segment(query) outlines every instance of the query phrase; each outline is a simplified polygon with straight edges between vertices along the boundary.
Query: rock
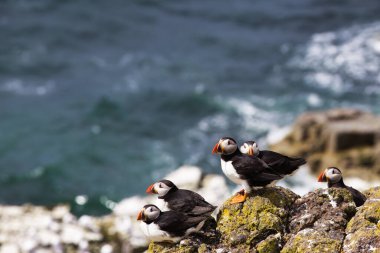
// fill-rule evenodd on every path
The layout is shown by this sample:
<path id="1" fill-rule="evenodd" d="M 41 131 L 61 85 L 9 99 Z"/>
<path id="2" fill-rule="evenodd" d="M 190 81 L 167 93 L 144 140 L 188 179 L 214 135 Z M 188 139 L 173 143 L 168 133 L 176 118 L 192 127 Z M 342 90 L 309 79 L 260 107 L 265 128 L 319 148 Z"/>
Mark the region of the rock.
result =
<path id="1" fill-rule="evenodd" d="M 376 252 L 380 251 L 380 203 L 379 199 L 380 193 L 380 187 L 370 189 L 365 193 L 369 198 L 363 206 L 357 209 L 354 203 L 350 192 L 345 189 L 318 189 L 304 196 L 300 197 L 288 190 L 280 187 L 269 187 L 255 190 L 243 204 L 230 204 L 228 199 L 220 209 L 215 228 L 209 225 L 205 235 L 192 235 L 182 240 L 180 244 L 166 243 L 151 243 L 148 252 L 168 252 L 172 253 L 203 252 L 216 252 L 225 253 L 230 252 L 277 253 L 312 253 L 316 252 L 337 253 L 343 252 L 347 253 Z"/>
<path id="2" fill-rule="evenodd" d="M 369 190 L 365 193 L 368 199 L 363 206 L 359 208 L 357 213 L 350 221 L 347 226 L 346 231 L 347 235 L 344 242 L 343 249 L 344 253 L 359 253 L 376 252 L 380 252 L 380 187 L 376 187 Z"/>
<path id="3" fill-rule="evenodd" d="M 281 252 L 283 253 L 298 252 L 302 253 L 323 252 L 333 253 L 334 252 L 340 252 L 341 246 L 345 237 L 345 229 L 348 222 L 355 213 L 356 208 L 351 195 L 349 191 L 345 189 L 332 188 L 330 189 L 320 189 L 312 192 L 296 200 L 290 212 L 288 228 L 289 230 L 288 240 Z"/>
<path id="4" fill-rule="evenodd" d="M 220 210 L 217 229 L 221 232 L 221 244 L 231 247 L 232 246 L 243 251 L 249 251 L 253 249 L 257 250 L 256 246 L 261 242 L 267 239 L 268 236 L 278 234 L 283 235 L 285 232 L 288 214 L 292 204 L 298 196 L 285 188 L 277 187 L 275 188 L 270 187 L 254 190 L 250 197 L 242 204 L 230 204 L 228 199 Z"/>
<path id="5" fill-rule="evenodd" d="M 367 180 L 373 180 L 374 176 L 380 179 L 380 117 L 374 115 L 369 113 L 353 109 L 335 109 L 333 110 L 318 112 L 308 112 L 302 115 L 297 119 L 290 132 L 284 139 L 270 146 L 272 150 L 292 156 L 301 156 L 306 157 L 313 172 L 318 172 L 329 166 L 336 165 L 345 169 L 345 176 L 359 176 Z"/>
<path id="6" fill-rule="evenodd" d="M 337 253 L 341 252 L 341 243 L 339 240 L 328 238 L 326 238 L 317 231 L 316 230 L 307 228 L 301 231 L 291 238 L 285 246 L 281 251 L 281 253 L 316 253 L 314 252 L 323 253 L 321 252 L 330 253 Z"/>
<path id="7" fill-rule="evenodd" d="M 3 245 L 2 244 L 0 251 L 0 253 L 18 253 L 20 252 L 18 246 L 16 244 L 8 243 Z"/>
<path id="8" fill-rule="evenodd" d="M 50 209 L 40 206 L 25 205 L 23 206 L 0 206 L 0 243 L 1 245 L 0 252 L 8 253 L 15 252 L 19 253 L 42 252 L 66 253 L 79 252 L 84 253 L 83 248 L 85 245 L 89 252 L 99 252 L 99 248 L 104 244 L 104 239 L 106 234 L 102 234 L 100 226 L 97 223 L 97 218 L 87 216 L 79 220 L 71 214 L 69 208 L 61 205 Z M 107 244 L 118 245 L 119 241 L 111 240 Z"/>
<path id="9" fill-rule="evenodd" d="M 216 221 L 211 219 L 206 222 L 201 232 L 190 235 L 177 244 L 169 243 L 150 243 L 148 252 L 163 252 L 178 253 L 197 252 L 238 253 L 242 252 L 263 253 L 275 253 L 342 252 L 349 253 L 380 252 L 380 187 L 374 187 L 364 192 L 368 199 L 363 206 L 356 208 L 348 191 L 344 189 L 319 189 L 300 197 L 289 190 L 281 187 L 256 188 L 244 203 L 231 205 L 228 198 L 221 206 Z M 134 198 L 121 202 L 119 208 L 111 214 L 101 217 L 83 216 L 79 218 L 72 215 L 67 206 L 58 206 L 51 209 L 45 207 L 28 205 L 20 206 L 0 206 L 0 253 L 73 253 L 118 252 L 123 253 L 142 252 L 147 248 L 148 242 L 141 232 L 134 213 L 129 211 L 124 203 L 138 205 L 142 202 L 151 201 L 147 198 Z M 216 175 L 207 175 L 202 177 L 198 191 L 203 191 L 204 197 L 212 199 L 213 193 L 218 196 L 215 201 L 220 203 L 220 197 L 226 199 L 224 194 L 217 195 L 222 190 L 229 194 L 223 177 Z"/>
<path id="10" fill-rule="evenodd" d="M 270 187 L 255 190 L 247 199 L 243 204 L 229 204 L 230 198 L 226 201 L 220 210 L 216 227 L 211 224 L 209 224 L 204 233 L 200 235 L 195 234 L 186 239 L 182 240 L 180 244 L 160 243 L 151 243 L 148 252 L 217 252 L 279 252 L 283 234 L 285 235 L 287 223 L 287 216 L 293 203 L 299 196 L 286 189 L 279 187 Z"/>

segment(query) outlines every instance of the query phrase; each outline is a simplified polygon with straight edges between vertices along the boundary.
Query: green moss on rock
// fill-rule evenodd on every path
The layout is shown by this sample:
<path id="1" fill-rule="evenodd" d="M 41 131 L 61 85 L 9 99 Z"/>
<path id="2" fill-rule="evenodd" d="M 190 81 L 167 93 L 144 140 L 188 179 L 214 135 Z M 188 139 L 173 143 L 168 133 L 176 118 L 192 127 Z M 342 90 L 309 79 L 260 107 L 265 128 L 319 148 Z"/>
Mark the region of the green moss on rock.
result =
<path id="1" fill-rule="evenodd" d="M 365 192 L 368 198 L 364 205 L 358 209 L 358 211 L 355 216 L 351 219 L 346 228 L 347 235 L 344 242 L 343 249 L 345 253 L 350 253 L 373 252 L 380 251 L 380 198 L 379 200 L 380 192 L 380 187 L 376 187 L 370 189 Z"/>
<path id="2" fill-rule="evenodd" d="M 380 199 L 380 186 L 376 186 L 378 187 L 374 187 L 367 190 L 362 193 L 369 199 Z"/>
<path id="3" fill-rule="evenodd" d="M 363 206 L 357 209 L 354 204 L 350 193 L 344 189 L 318 189 L 300 198 L 290 191 L 280 187 L 256 189 L 243 204 L 230 204 L 229 198 L 221 208 L 216 223 L 211 221 L 202 233 L 192 235 L 177 244 L 169 243 L 151 243 L 147 252 L 182 253 L 230 252 L 235 253 L 312 253 L 316 252 L 337 253 L 355 253 L 380 252 L 380 187 L 369 189 L 366 194 L 370 197 Z"/>
<path id="4" fill-rule="evenodd" d="M 197 249 L 195 247 L 189 246 L 182 246 L 178 244 L 169 243 L 163 242 L 159 242 L 153 243 L 155 242 L 151 242 L 149 246 L 148 251 L 150 253 L 170 253 L 174 252 L 179 253 L 193 253 L 197 252 Z"/>
<path id="5" fill-rule="evenodd" d="M 258 243 L 256 247 L 257 252 L 260 253 L 279 253 L 280 251 L 280 239 L 281 235 L 279 234 L 275 235 L 268 236 L 265 240 L 264 240 Z"/>
<path id="6" fill-rule="evenodd" d="M 330 253 L 339 253 L 341 249 L 341 240 L 328 238 L 325 234 L 315 230 L 311 229 L 306 229 L 297 233 L 284 247 L 281 251 L 281 253 L 316 253 L 314 252 L 323 253 L 323 252 Z"/>
<path id="7" fill-rule="evenodd" d="M 284 233 L 287 221 L 287 216 L 290 206 L 298 196 L 290 191 L 280 187 L 274 188 L 270 187 L 254 190 L 253 193 L 248 197 L 244 203 L 238 204 L 230 204 L 230 199 L 226 201 L 220 212 L 217 228 L 221 234 L 221 242 L 226 245 L 231 245 L 235 247 L 239 247 L 243 250 L 251 249 L 271 235 L 279 233 L 282 234 Z"/>

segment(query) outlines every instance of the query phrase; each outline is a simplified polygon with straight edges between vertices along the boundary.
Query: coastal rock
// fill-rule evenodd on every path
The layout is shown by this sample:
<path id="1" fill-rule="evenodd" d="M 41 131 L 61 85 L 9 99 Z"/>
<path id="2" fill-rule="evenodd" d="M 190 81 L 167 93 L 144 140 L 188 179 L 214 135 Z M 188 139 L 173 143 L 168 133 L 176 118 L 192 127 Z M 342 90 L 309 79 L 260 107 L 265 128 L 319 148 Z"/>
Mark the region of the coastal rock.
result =
<path id="1" fill-rule="evenodd" d="M 280 187 L 269 187 L 256 190 L 241 204 L 229 204 L 229 198 L 221 208 L 217 218 L 216 227 L 211 226 L 206 229 L 215 236 L 209 237 L 195 234 L 182 240 L 179 244 L 163 243 L 151 243 L 148 252 L 171 252 L 175 253 L 196 252 L 233 252 L 274 253 L 278 252 L 285 253 L 305 253 L 324 252 L 328 253 L 375 252 L 380 251 L 380 219 L 379 206 L 380 187 L 370 189 L 365 193 L 369 199 L 362 207 L 356 208 L 350 192 L 345 189 L 318 189 L 304 196 L 300 197 L 288 190 Z"/>
<path id="2" fill-rule="evenodd" d="M 345 189 L 332 188 L 330 189 L 319 189 L 310 193 L 295 201 L 290 212 L 288 228 L 289 229 L 288 240 L 281 252 L 283 253 L 300 252 L 306 253 L 319 252 L 326 252 L 331 253 L 336 252 L 340 252 L 345 235 L 345 229 L 348 222 L 355 213 L 356 208 L 351 195 L 349 191 Z"/>
<path id="3" fill-rule="evenodd" d="M 150 243 L 148 252 L 163 252 L 178 253 L 199 252 L 238 253 L 242 252 L 275 253 L 342 252 L 349 253 L 380 252 L 380 187 L 371 188 L 364 193 L 368 198 L 363 206 L 356 208 L 348 191 L 344 189 L 319 189 L 300 197 L 289 190 L 281 187 L 256 188 L 242 204 L 230 204 L 228 198 L 221 206 L 215 221 L 211 219 L 207 221 L 202 231 L 186 237 L 179 243 Z M 122 208 L 107 216 L 99 217 L 83 216 L 79 218 L 73 216 L 67 206 L 58 206 L 51 209 L 39 206 L 24 205 L 26 206 L 0 206 L 0 253 L 99 253 L 123 253 L 142 252 L 147 249 L 146 238 L 141 234 L 141 238 L 132 238 L 138 234 L 134 225 L 138 226 L 135 215 Z M 216 189 L 220 178 L 211 176 L 206 181 Z M 135 197 L 133 201 L 125 202 L 134 205 L 143 200 Z M 202 177 L 201 187 L 206 177 Z"/>
<path id="4" fill-rule="evenodd" d="M 261 249 L 269 247 L 274 241 L 279 244 L 285 232 L 287 223 L 287 217 L 293 203 L 299 196 L 284 188 L 278 187 L 269 187 L 254 190 L 244 203 L 240 204 L 229 204 L 230 200 L 227 200 L 221 209 L 218 217 L 217 228 L 221 235 L 221 244 L 225 247 L 231 247 L 236 248 L 242 251 L 248 251 Z M 268 238 L 270 235 L 277 236 Z"/>
<path id="5" fill-rule="evenodd" d="M 91 220 L 91 226 L 83 226 L 70 212 L 68 206 L 58 206 L 52 209 L 39 206 L 23 205 L 25 206 L 0 206 L 0 252 L 9 253 L 13 252 L 18 253 L 41 252 L 98 252 L 100 247 L 105 244 L 105 234 L 103 234 L 96 223 L 95 219 Z M 118 249 L 117 242 L 113 241 L 111 243 Z"/>
<path id="6" fill-rule="evenodd" d="M 365 193 L 368 199 L 363 206 L 359 208 L 357 213 L 350 221 L 347 226 L 346 231 L 347 235 L 344 242 L 343 249 L 344 253 L 359 253 L 376 252 L 380 252 L 380 187 L 376 187 L 369 190 Z"/>
<path id="7" fill-rule="evenodd" d="M 345 176 L 359 176 L 367 180 L 373 180 L 374 176 L 380 179 L 380 117 L 374 115 L 369 113 L 354 109 L 333 109 L 333 110 L 318 112 L 308 112 L 300 116 L 296 121 L 289 133 L 279 142 L 271 145 L 272 150 L 292 156 L 299 156 L 306 157 L 312 171 L 316 173 L 329 166 L 338 165 L 345 169 Z"/>
<path id="8" fill-rule="evenodd" d="M 201 234 L 195 239 L 187 238 L 176 245 L 165 243 L 151 243 L 148 252 L 208 252 L 212 251 L 219 252 L 279 252 L 280 246 L 286 231 L 287 221 L 288 214 L 293 203 L 299 196 L 288 190 L 280 187 L 270 187 L 254 190 L 243 204 L 230 204 L 230 198 L 225 202 L 221 208 L 217 218 L 216 229 L 210 226 L 207 231 L 214 236 Z"/>

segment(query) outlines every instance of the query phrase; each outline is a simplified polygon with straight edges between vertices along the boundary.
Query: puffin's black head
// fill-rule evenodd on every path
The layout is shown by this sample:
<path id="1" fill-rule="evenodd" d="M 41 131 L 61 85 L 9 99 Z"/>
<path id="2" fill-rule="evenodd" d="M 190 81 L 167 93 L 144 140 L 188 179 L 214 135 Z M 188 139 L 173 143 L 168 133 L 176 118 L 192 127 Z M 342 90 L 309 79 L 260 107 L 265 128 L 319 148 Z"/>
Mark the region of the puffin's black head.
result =
<path id="1" fill-rule="evenodd" d="M 228 155 L 234 153 L 237 149 L 238 148 L 237 143 L 233 138 L 229 137 L 224 137 L 219 140 L 219 141 L 214 147 L 212 151 L 213 155 L 215 153 L 219 154 Z"/>
<path id="2" fill-rule="evenodd" d="M 161 197 L 166 195 L 169 191 L 174 191 L 178 189 L 174 183 L 169 180 L 163 179 L 151 185 L 146 189 L 146 193 L 157 194 Z"/>
<path id="3" fill-rule="evenodd" d="M 336 167 L 328 167 L 320 174 L 318 178 L 318 182 L 327 182 L 334 183 L 339 182 L 342 178 L 342 174 L 340 170 Z"/>
<path id="4" fill-rule="evenodd" d="M 257 143 L 254 141 L 245 141 L 241 147 L 240 145 L 240 151 L 244 154 L 253 155 L 257 156 L 259 153 L 259 149 Z"/>
<path id="5" fill-rule="evenodd" d="M 145 205 L 139 213 L 137 219 L 137 220 L 141 220 L 147 223 L 149 223 L 155 220 L 160 216 L 161 212 L 161 211 L 157 206 L 150 204 L 146 205 Z"/>

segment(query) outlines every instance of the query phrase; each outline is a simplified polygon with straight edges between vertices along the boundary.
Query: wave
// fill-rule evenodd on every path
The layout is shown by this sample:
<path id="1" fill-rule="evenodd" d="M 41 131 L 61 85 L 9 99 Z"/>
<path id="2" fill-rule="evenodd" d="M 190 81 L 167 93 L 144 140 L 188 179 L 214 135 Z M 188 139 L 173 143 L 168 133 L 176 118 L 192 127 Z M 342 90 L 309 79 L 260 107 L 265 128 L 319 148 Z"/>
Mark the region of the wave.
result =
<path id="1" fill-rule="evenodd" d="M 0 85 L 0 92 L 5 92 L 12 93 L 17 95 L 42 96 L 49 94 L 55 87 L 55 82 L 50 80 L 41 85 L 33 85 L 25 84 L 22 80 L 16 79 L 5 82 L 1 87 Z"/>
<path id="2" fill-rule="evenodd" d="M 307 84 L 324 89 L 328 89 L 336 93 L 342 93 L 355 90 L 359 86 L 365 86 L 364 91 L 367 94 L 380 94 L 380 90 L 379 86 L 380 80 L 380 22 L 363 25 L 358 25 L 336 31 L 315 34 L 305 46 L 298 50 L 298 54 L 290 60 L 289 65 L 307 71 L 304 79 Z"/>

